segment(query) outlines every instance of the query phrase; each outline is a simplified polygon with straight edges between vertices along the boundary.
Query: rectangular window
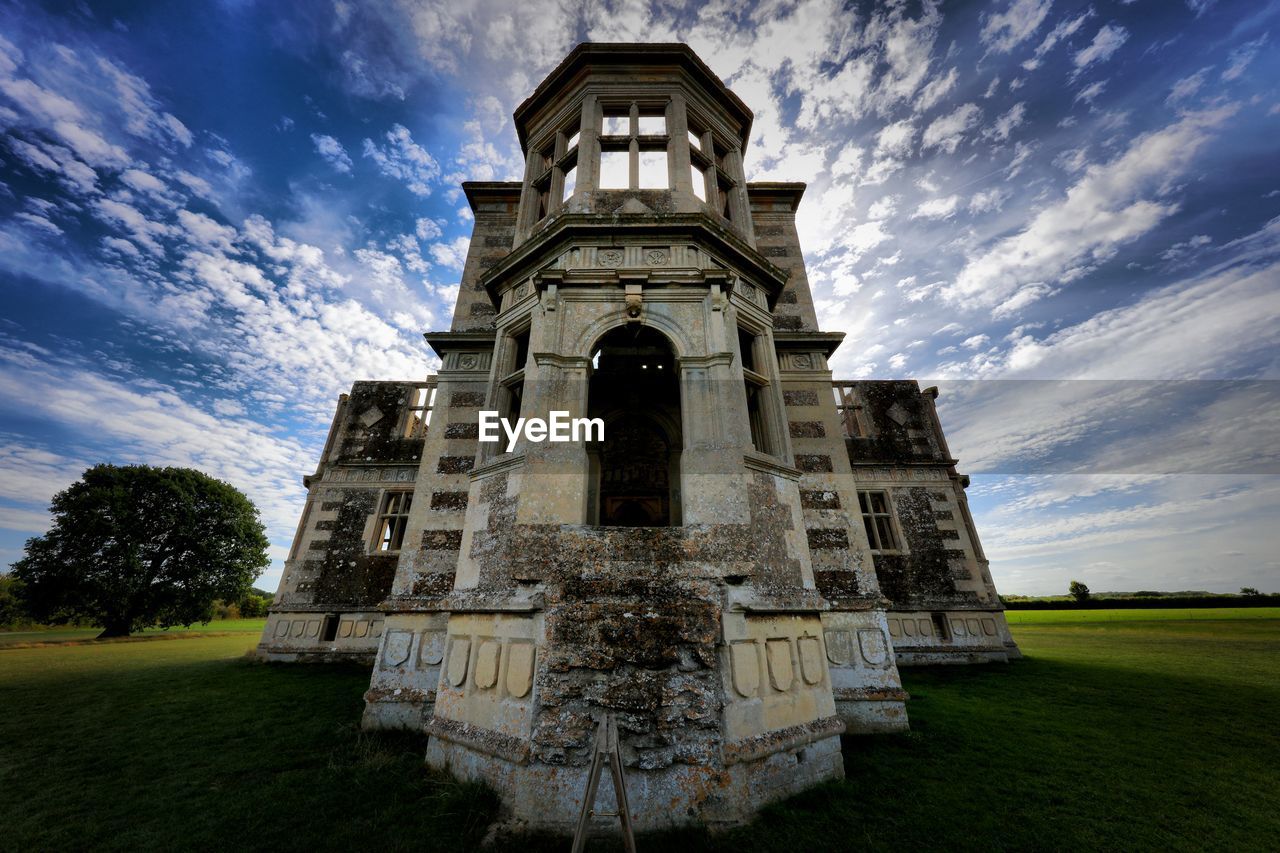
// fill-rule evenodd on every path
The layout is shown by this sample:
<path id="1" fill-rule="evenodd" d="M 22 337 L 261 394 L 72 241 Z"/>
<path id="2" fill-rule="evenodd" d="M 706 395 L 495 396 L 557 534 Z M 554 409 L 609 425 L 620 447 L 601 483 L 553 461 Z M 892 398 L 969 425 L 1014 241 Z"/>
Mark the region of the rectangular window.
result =
<path id="1" fill-rule="evenodd" d="M 738 334 L 741 362 L 743 368 L 752 371 L 756 370 L 754 349 L 756 336 L 748 330 L 739 326 L 738 329 Z"/>
<path id="2" fill-rule="evenodd" d="M 404 539 L 412 497 L 412 493 L 407 491 L 392 491 L 384 494 L 382 504 L 377 518 L 376 535 L 374 550 L 378 552 L 398 552 L 401 548 Z"/>
<path id="3" fill-rule="evenodd" d="M 691 181 L 694 194 L 702 201 L 706 202 L 706 182 L 704 173 L 695 165 L 691 165 Z"/>
<path id="4" fill-rule="evenodd" d="M 548 179 L 535 187 L 537 194 L 537 207 L 535 221 L 540 221 L 547 216 L 549 209 L 549 196 L 550 184 Z"/>
<path id="5" fill-rule="evenodd" d="M 601 189 L 629 189 L 629 153 L 624 150 L 603 150 L 601 154 L 600 164 L 599 185 Z"/>
<path id="6" fill-rule="evenodd" d="M 663 150 L 654 150 L 652 151 L 640 151 L 639 156 L 639 187 L 647 189 L 669 189 L 669 176 L 667 162 L 667 152 Z"/>
<path id="7" fill-rule="evenodd" d="M 759 371 L 757 347 L 758 335 L 751 331 L 740 326 L 738 330 L 739 350 L 744 379 L 744 387 L 751 438 L 754 449 L 765 454 L 776 455 L 777 449 L 768 428 L 765 409 L 769 383 L 768 377 Z"/>
<path id="8" fill-rule="evenodd" d="M 622 114 L 620 115 L 605 115 L 603 119 L 603 124 L 602 135 L 607 136 L 630 136 L 630 119 L 628 114 Z"/>
<path id="9" fill-rule="evenodd" d="M 748 379 L 745 383 L 745 389 L 747 404 L 747 411 L 753 448 L 762 453 L 770 454 L 761 407 L 761 400 L 763 388 Z"/>
<path id="10" fill-rule="evenodd" d="M 733 186 L 723 181 L 718 181 L 718 186 L 720 205 L 720 213 L 725 219 L 732 220 L 732 209 L 730 201 L 730 192 Z"/>
<path id="11" fill-rule="evenodd" d="M 580 131 L 575 128 L 568 136 L 566 144 L 566 154 L 578 146 Z"/>
<path id="12" fill-rule="evenodd" d="M 892 522 L 892 514 L 887 493 L 883 491 L 859 491 L 859 501 L 867 536 L 872 550 L 882 552 L 896 552 L 900 550 L 899 543 L 895 534 Z"/>
<path id="13" fill-rule="evenodd" d="M 430 422 L 436 388 L 432 385 L 416 387 L 412 394 L 405 420 L 405 427 L 403 432 L 404 438 L 421 438 L 425 435 Z"/>
<path id="14" fill-rule="evenodd" d="M 665 136 L 667 133 L 665 115 L 641 115 L 639 118 L 639 135 L 644 136 Z"/>
<path id="15" fill-rule="evenodd" d="M 564 186 L 562 196 L 562 201 L 567 199 L 573 195 L 576 187 L 576 165 L 566 171 L 564 177 Z"/>
<path id="16" fill-rule="evenodd" d="M 840 419 L 844 436 L 850 438 L 862 438 L 867 437 L 867 433 L 864 429 L 861 420 L 861 406 L 856 395 L 854 385 L 834 384 L 833 391 L 838 415 Z"/>
<path id="17" fill-rule="evenodd" d="M 702 148 L 702 143 L 700 135 L 696 133 L 691 129 L 688 132 L 688 138 L 692 149 L 700 151 Z"/>

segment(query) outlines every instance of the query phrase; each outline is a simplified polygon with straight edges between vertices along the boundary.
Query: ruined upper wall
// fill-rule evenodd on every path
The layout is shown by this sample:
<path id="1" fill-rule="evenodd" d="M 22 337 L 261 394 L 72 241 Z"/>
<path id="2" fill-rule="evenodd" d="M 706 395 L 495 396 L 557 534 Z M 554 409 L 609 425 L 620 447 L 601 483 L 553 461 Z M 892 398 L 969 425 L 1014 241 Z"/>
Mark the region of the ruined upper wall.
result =
<path id="1" fill-rule="evenodd" d="M 921 390 L 916 380 L 865 380 L 838 383 L 846 390 L 846 400 L 842 406 L 849 457 L 852 465 L 895 465 L 915 463 L 952 464 L 933 407 L 936 389 Z"/>
<path id="2" fill-rule="evenodd" d="M 417 464 L 421 457 L 423 442 L 422 431 L 415 431 L 407 420 L 416 401 L 415 396 L 423 383 L 383 381 L 359 381 L 354 384 L 344 407 L 340 410 L 337 439 L 328 461 L 339 464 L 359 464 L 371 462 L 382 464 L 402 463 Z"/>

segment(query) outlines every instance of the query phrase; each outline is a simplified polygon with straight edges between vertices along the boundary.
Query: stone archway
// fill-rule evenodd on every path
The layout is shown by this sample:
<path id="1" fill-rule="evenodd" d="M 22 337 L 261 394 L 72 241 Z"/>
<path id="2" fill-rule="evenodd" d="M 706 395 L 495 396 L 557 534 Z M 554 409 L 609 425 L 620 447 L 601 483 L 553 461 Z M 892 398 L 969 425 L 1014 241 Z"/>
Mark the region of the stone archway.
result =
<path id="1" fill-rule="evenodd" d="M 680 432 L 680 388 L 673 347 L 665 336 L 648 326 L 620 326 L 603 335 L 592 350 L 594 367 L 588 394 L 588 416 L 605 419 L 604 440 L 588 448 L 592 474 L 590 521 L 605 526 L 667 526 L 680 524 L 679 467 L 682 439 Z"/>

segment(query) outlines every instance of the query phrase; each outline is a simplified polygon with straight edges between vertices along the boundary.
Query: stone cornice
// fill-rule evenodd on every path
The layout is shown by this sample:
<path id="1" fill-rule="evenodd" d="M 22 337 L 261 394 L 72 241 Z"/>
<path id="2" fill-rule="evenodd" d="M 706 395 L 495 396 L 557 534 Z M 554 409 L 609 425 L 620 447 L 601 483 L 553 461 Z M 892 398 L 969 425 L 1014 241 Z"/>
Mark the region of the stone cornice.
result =
<path id="1" fill-rule="evenodd" d="M 776 266 L 735 233 L 724 228 L 702 213 L 672 214 L 611 215 L 566 213 L 558 216 L 533 238 L 524 242 L 485 273 L 480 280 L 495 307 L 500 305 L 500 283 L 517 282 L 537 273 L 547 277 L 565 272 L 546 268 L 576 240 L 607 240 L 613 243 L 631 236 L 648 239 L 676 238 L 703 244 L 726 262 L 750 273 L 755 282 L 765 290 L 771 307 L 791 274 Z"/>

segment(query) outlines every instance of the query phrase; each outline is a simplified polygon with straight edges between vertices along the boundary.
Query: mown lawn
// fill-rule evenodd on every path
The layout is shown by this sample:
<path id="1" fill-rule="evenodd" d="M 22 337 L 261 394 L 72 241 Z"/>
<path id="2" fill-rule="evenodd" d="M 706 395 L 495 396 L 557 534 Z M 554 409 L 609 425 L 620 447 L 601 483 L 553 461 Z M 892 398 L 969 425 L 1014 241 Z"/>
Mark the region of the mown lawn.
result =
<path id="1" fill-rule="evenodd" d="M 196 624 L 189 627 L 175 627 L 167 629 L 147 629 L 127 638 L 115 638 L 110 642 L 131 642 L 161 638 L 186 638 L 192 635 L 203 635 L 232 633 L 259 636 L 266 624 L 266 619 L 239 619 L 235 620 L 216 620 L 206 624 Z M 37 644 L 93 641 L 101 632 L 101 628 L 54 627 L 19 631 L 0 631 L 0 648 L 25 647 Z"/>
<path id="2" fill-rule="evenodd" d="M 1195 618 L 1164 618 L 1169 611 L 1012 612 L 1010 622 L 1027 658 L 1013 665 L 905 670 L 913 731 L 906 735 L 845 739 L 847 779 L 772 808 L 754 825 L 712 838 L 694 831 L 641 839 L 641 849 L 749 851 L 850 850 L 1202 849 L 1271 850 L 1280 834 L 1280 613 L 1259 618 L 1256 611 L 1195 611 Z M 178 640 L 0 649 L 0 849 L 472 849 L 484 834 L 496 804 L 484 791 L 427 774 L 420 766 L 421 743 L 412 737 L 362 737 L 356 727 L 368 674 L 358 668 L 262 666 L 240 660 L 257 636 L 224 632 Z M 523 839 L 520 850 L 566 850 L 563 840 Z"/>

